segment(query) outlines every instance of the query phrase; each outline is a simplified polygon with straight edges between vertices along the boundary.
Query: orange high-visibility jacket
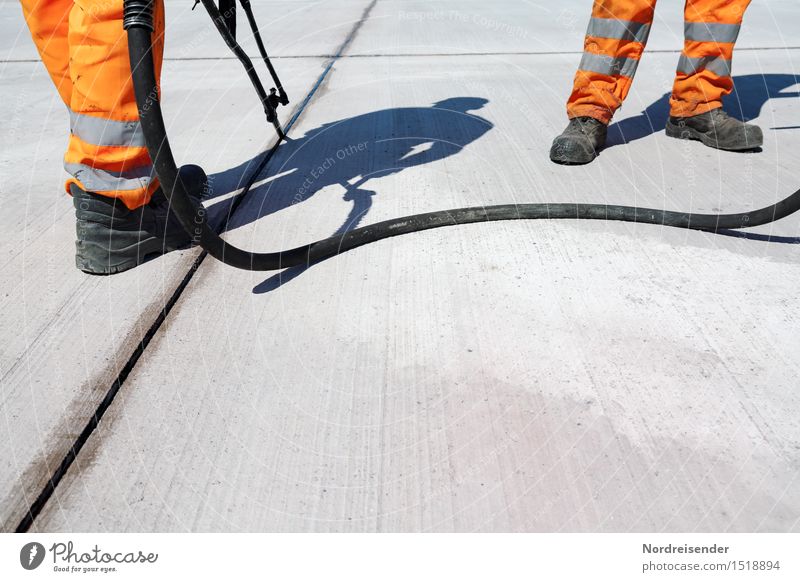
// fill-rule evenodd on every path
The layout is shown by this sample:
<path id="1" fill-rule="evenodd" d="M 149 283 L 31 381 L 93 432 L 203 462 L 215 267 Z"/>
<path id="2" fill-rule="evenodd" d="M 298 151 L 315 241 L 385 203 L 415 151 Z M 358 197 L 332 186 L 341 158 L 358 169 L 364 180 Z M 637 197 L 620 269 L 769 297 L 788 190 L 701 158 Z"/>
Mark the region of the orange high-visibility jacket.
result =
<path id="1" fill-rule="evenodd" d="M 567 105 L 568 117 L 589 116 L 608 123 L 627 95 L 646 43 L 653 19 L 656 0 L 595 0 L 584 46 L 584 52 Z M 680 117 L 698 115 L 722 106 L 721 99 L 732 91 L 731 64 L 733 51 L 744 13 L 751 0 L 686 0 L 684 15 L 684 48 L 679 60 L 670 103 L 670 115 Z"/>
<path id="2" fill-rule="evenodd" d="M 69 112 L 71 136 L 64 158 L 65 169 L 71 176 L 66 186 L 74 182 L 87 191 L 119 198 L 131 209 L 146 204 L 157 186 L 150 158 L 145 147 L 132 85 L 126 35 L 122 27 L 123 0 L 21 0 L 24 15 L 39 53 Z M 154 55 L 157 75 L 160 71 L 163 50 L 163 3 L 157 0 L 155 12 Z"/>

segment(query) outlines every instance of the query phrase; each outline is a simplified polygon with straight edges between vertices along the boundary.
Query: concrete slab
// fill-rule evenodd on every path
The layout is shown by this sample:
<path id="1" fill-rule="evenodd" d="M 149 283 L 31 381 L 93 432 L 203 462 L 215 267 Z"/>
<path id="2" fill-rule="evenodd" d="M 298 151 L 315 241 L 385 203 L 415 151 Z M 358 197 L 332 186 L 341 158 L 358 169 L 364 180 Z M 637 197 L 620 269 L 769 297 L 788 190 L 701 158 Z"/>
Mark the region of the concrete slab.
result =
<path id="1" fill-rule="evenodd" d="M 14 147 L 4 147 L 0 165 L 0 193 L 9 202 L 0 217 L 4 237 L 0 241 L 3 276 L 0 317 L 3 338 L 0 344 L 0 419 L 0 523 L 4 532 L 14 528 L 65 454 L 193 262 L 197 250 L 174 253 L 112 278 L 95 278 L 74 269 L 74 215 L 70 198 L 63 194 L 64 173 L 61 160 L 68 133 L 68 117 L 40 63 L 6 63 L 0 97 L 7 106 L 0 110 L 0 122 Z M 202 163 L 211 173 L 237 166 L 240 161 L 260 153 L 273 138 L 246 78 L 231 61 L 167 62 L 164 71 L 165 116 L 169 121 L 174 148 L 182 162 Z M 322 71 L 321 59 L 292 59 L 283 66 L 288 92 L 300 101 Z M 221 193 L 226 186 L 224 180 L 215 182 Z M 232 121 L 231 110 L 241 111 Z"/>
<path id="2" fill-rule="evenodd" d="M 481 0 L 383 0 L 376 5 L 370 27 L 355 41 L 351 55 L 502 53 L 522 53 L 537 52 L 560 53 L 566 51 L 579 52 L 583 50 L 583 39 L 590 16 L 591 0 L 563 0 L 559 2 L 488 2 Z M 742 48 L 798 46 L 797 40 L 800 36 L 800 21 L 796 16 L 796 3 L 792 0 L 779 0 L 750 4 L 738 46 Z M 661 0 L 657 6 L 655 23 L 648 44 L 649 50 L 681 50 L 683 45 L 683 3 Z"/>
<path id="3" fill-rule="evenodd" d="M 786 237 L 775 242 L 614 223 L 518 222 L 450 228 L 381 241 L 312 267 L 273 275 L 235 271 L 211 260 L 204 263 L 36 525 L 39 531 L 799 531 L 800 471 L 797 288 L 800 278 L 796 242 L 800 219 L 794 216 L 756 231 Z M 250 249 L 276 250 L 330 235 L 339 229 L 411 213 L 480 204 L 544 201 L 614 202 L 701 211 L 734 211 L 769 204 L 793 192 L 800 183 L 800 132 L 794 126 L 800 51 L 743 53 L 737 60 L 740 91 L 748 97 L 740 112 L 764 125 L 768 140 L 760 154 L 735 155 L 665 138 L 661 128 L 674 54 L 651 54 L 612 136 L 612 146 L 588 168 L 563 168 L 546 161 L 550 141 L 564 123 L 563 107 L 576 55 L 343 59 L 270 168 L 271 175 L 240 209 L 230 240 Z M 380 18 L 362 28 L 363 38 L 379 36 Z"/>

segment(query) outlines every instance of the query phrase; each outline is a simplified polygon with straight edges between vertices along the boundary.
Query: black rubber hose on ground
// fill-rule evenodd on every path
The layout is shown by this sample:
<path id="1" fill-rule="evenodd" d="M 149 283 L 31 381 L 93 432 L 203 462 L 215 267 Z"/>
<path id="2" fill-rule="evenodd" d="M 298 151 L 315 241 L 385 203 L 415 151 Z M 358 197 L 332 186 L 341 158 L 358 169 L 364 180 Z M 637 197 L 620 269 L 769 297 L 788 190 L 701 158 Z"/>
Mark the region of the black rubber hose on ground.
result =
<path id="1" fill-rule="evenodd" d="M 269 271 L 317 262 L 366 244 L 394 236 L 440 227 L 492 221 L 530 219 L 567 219 L 610 220 L 643 223 L 714 232 L 763 225 L 780 219 L 800 210 L 800 190 L 778 203 L 755 211 L 731 214 L 697 214 L 617 205 L 556 203 L 516 204 L 464 208 L 414 215 L 380 222 L 289 250 L 270 253 L 250 253 L 225 242 L 207 223 L 205 209 L 196 207 L 187 192 L 187 187 L 198 188 L 198 181 L 188 168 L 178 170 L 169 145 L 160 106 L 152 55 L 152 0 L 125 0 L 125 27 L 128 37 L 132 76 L 145 141 L 163 190 L 180 222 L 196 243 L 217 259 L 228 265 L 245 270 Z"/>

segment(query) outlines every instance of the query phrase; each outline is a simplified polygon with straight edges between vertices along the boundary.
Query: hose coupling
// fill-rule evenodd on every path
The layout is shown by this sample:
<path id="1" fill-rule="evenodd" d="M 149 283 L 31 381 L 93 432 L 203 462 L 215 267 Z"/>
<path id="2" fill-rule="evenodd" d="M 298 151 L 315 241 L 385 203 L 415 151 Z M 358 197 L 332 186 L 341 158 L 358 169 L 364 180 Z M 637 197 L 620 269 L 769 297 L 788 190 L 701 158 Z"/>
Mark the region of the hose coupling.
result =
<path id="1" fill-rule="evenodd" d="M 154 32 L 153 13 L 153 4 L 154 0 L 124 0 L 123 5 L 123 27 L 125 31 L 131 28 L 143 28 L 148 30 L 152 33 Z"/>

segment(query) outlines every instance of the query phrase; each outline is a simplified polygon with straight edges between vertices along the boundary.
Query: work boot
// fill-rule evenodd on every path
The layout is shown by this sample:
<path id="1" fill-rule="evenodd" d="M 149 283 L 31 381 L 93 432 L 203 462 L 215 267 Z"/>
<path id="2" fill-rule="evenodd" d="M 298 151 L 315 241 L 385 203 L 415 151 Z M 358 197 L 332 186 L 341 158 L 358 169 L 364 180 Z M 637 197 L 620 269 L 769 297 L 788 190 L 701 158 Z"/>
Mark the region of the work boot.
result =
<path id="1" fill-rule="evenodd" d="M 550 159 L 556 163 L 570 165 L 587 164 L 596 158 L 600 149 L 605 145 L 607 133 L 607 125 L 591 117 L 575 117 L 570 120 L 568 125 L 564 132 L 554 139 L 550 152 Z"/>
<path id="2" fill-rule="evenodd" d="M 760 127 L 739 120 L 731 117 L 719 107 L 703 114 L 689 117 L 669 117 L 666 127 L 666 135 L 680 139 L 697 140 L 710 147 L 730 151 L 745 151 L 759 148 L 763 143 L 763 134 Z"/>
<path id="3" fill-rule="evenodd" d="M 187 246 L 192 241 L 169 208 L 168 200 L 159 187 L 149 203 L 131 211 L 121 200 L 85 191 L 73 182 L 70 187 L 76 214 L 76 267 L 89 274 L 106 275 L 118 273 L 134 267 L 155 256 Z"/>

